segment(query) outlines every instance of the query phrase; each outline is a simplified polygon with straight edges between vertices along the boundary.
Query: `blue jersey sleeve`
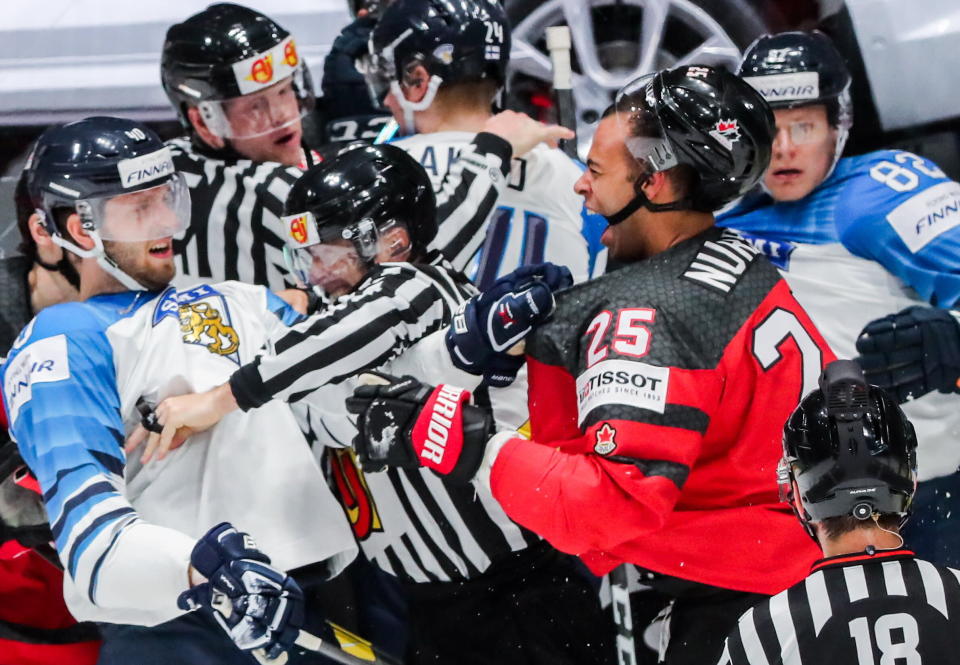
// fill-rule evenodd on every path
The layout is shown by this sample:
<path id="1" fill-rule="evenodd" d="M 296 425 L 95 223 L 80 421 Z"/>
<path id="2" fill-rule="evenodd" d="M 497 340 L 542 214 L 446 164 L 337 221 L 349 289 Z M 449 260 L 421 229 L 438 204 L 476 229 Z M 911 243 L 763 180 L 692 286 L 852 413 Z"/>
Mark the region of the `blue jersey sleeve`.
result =
<path id="1" fill-rule="evenodd" d="M 268 310 L 277 317 L 284 326 L 290 327 L 306 319 L 306 315 L 302 314 L 295 309 L 272 291 L 268 290 L 266 292 L 267 306 Z"/>
<path id="2" fill-rule="evenodd" d="M 581 211 L 582 225 L 581 232 L 587 244 L 589 255 L 589 278 L 595 278 L 605 273 L 607 248 L 601 243 L 600 239 L 608 224 L 605 218 L 598 214 L 590 212 L 584 204 Z"/>
<path id="3" fill-rule="evenodd" d="M 840 240 L 851 253 L 877 262 L 914 289 L 926 300 L 937 306 L 950 307 L 960 301 L 960 184 L 950 180 L 933 162 L 905 151 L 881 151 L 860 157 L 856 177 L 850 179 L 840 193 L 836 208 L 836 223 Z"/>
<path id="4" fill-rule="evenodd" d="M 136 520 L 136 513 L 123 495 L 124 431 L 120 416 L 112 349 L 104 332 L 93 326 L 85 329 L 83 310 L 67 306 L 43 311 L 22 334 L 3 369 L 4 397 L 13 437 L 17 440 L 22 456 L 39 480 L 56 546 L 66 571 L 94 603 L 99 570 L 122 530 Z"/>

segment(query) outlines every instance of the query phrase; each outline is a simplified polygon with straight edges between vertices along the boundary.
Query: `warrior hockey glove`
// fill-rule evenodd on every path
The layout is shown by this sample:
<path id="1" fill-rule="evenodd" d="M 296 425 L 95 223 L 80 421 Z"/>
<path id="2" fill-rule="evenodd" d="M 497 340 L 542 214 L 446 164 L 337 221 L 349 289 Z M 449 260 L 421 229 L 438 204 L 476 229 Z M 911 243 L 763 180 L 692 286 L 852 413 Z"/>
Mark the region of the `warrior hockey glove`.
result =
<path id="1" fill-rule="evenodd" d="M 372 375 L 387 383 L 378 385 L 360 385 L 347 401 L 347 410 L 357 415 L 358 436 L 354 439 L 354 447 L 365 471 L 378 471 L 388 466 L 411 468 L 427 467 L 455 482 L 468 482 L 474 477 L 481 463 L 486 444 L 493 433 L 493 419 L 488 412 L 469 403 L 471 395 L 469 391 L 450 385 L 428 386 L 409 376 L 399 378 L 382 375 Z"/>
<path id="2" fill-rule="evenodd" d="M 258 549 L 249 534 L 238 532 L 230 523 L 221 523 L 206 533 L 196 544 L 191 554 L 191 565 L 208 580 L 182 593 L 178 600 L 178 606 L 185 610 L 203 609 L 209 611 L 238 647 L 246 651 L 263 648 L 268 658 L 277 658 L 294 644 L 303 623 L 303 594 L 296 582 L 284 573 L 271 567 L 269 557 Z"/>
<path id="3" fill-rule="evenodd" d="M 857 349 L 861 355 L 859 360 L 868 382 L 887 390 L 901 403 L 935 390 L 946 393 L 959 392 L 960 368 L 960 314 L 947 310 L 922 306 L 913 306 L 869 323 L 862 331 L 856 343 Z"/>
<path id="4" fill-rule="evenodd" d="M 483 375 L 485 384 L 496 387 L 511 385 L 524 361 L 522 354 L 510 355 L 508 351 L 527 336 L 536 326 L 548 321 L 555 307 L 553 292 L 572 285 L 572 278 L 567 268 L 550 263 L 522 267 L 500 278 L 487 290 L 463 304 L 455 314 L 446 336 L 446 342 L 453 364 L 470 374 Z"/>

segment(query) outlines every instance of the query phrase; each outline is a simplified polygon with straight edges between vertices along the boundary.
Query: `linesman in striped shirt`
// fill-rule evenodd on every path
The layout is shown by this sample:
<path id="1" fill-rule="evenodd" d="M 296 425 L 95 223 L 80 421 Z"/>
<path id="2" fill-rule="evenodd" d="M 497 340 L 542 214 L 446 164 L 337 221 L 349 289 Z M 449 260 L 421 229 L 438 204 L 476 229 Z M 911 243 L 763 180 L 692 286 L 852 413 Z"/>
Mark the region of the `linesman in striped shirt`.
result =
<path id="1" fill-rule="evenodd" d="M 218 3 L 168 29 L 161 62 L 161 80 L 187 134 L 169 142 L 177 170 L 185 176 L 191 195 L 191 222 L 187 232 L 175 242 L 179 256 L 178 283 L 192 286 L 199 280 L 211 282 L 237 280 L 266 286 L 276 291 L 295 286 L 296 280 L 283 259 L 284 238 L 283 207 L 294 181 L 319 157 L 303 144 L 302 118 L 315 104 L 311 75 L 290 33 L 265 15 L 235 4 Z M 511 160 L 531 149 L 536 143 L 520 148 L 509 133 L 521 122 L 534 123 L 524 115 L 506 111 L 490 119 L 461 154 L 461 167 L 447 178 L 437 200 L 437 220 L 455 228 L 480 228 L 506 186 Z M 447 254 L 442 238 L 433 245 Z"/>
<path id="2" fill-rule="evenodd" d="M 892 399 L 879 388 L 867 385 L 858 364 L 842 359 L 827 366 L 818 389 L 803 400 L 787 422 L 784 434 L 784 458 L 780 468 L 781 490 L 802 523 L 823 550 L 824 558 L 815 563 L 807 579 L 747 611 L 729 636 L 718 665 L 919 665 L 957 662 L 960 645 L 960 572 L 918 559 L 905 546 L 899 532 L 909 512 L 916 485 L 916 437 L 911 423 Z"/>

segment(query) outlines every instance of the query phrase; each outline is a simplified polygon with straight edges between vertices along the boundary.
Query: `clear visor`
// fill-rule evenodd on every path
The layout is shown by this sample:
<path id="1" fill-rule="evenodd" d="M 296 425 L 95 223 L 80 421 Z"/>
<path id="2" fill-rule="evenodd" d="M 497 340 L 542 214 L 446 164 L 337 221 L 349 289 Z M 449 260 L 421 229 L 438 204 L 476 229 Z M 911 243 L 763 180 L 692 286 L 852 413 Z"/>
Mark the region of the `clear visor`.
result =
<path id="1" fill-rule="evenodd" d="M 198 107 L 206 125 L 213 133 L 222 138 L 244 139 L 258 137 L 290 127 L 298 122 L 315 107 L 315 97 L 305 74 L 306 70 L 301 65 L 295 73 L 262 90 L 226 100 L 209 100 L 201 102 Z"/>
<path id="2" fill-rule="evenodd" d="M 825 141 L 831 129 L 828 123 L 824 122 L 817 122 L 802 120 L 788 123 L 778 123 L 776 132 L 775 142 L 787 139 L 794 145 L 804 145 L 817 143 Z"/>
<path id="3" fill-rule="evenodd" d="M 336 297 L 351 290 L 360 280 L 366 272 L 366 267 L 352 243 L 336 244 L 321 243 L 300 248 L 284 247 L 284 255 L 289 268 L 303 284 L 320 287 L 328 296 Z"/>
<path id="4" fill-rule="evenodd" d="M 371 99 L 375 106 L 382 106 L 385 98 L 390 90 L 391 83 L 397 79 L 396 70 L 392 56 L 392 48 L 389 52 L 379 53 L 372 52 L 372 42 L 370 45 L 371 51 L 357 59 L 355 64 L 358 71 L 364 76 Z"/>
<path id="5" fill-rule="evenodd" d="M 619 125 L 626 135 L 625 144 L 631 155 L 653 172 L 663 171 L 677 165 L 677 158 L 668 140 L 658 117 L 652 110 L 655 106 L 654 85 L 657 74 L 653 73 L 635 79 L 619 90 L 615 99 L 616 117 Z"/>
<path id="6" fill-rule="evenodd" d="M 109 197 L 88 199 L 77 201 L 76 208 L 86 229 L 96 231 L 103 241 L 134 242 L 154 240 L 175 236 L 183 232 L 189 224 L 191 211 L 189 191 L 182 174 L 176 173 L 166 183 L 147 189 Z"/>

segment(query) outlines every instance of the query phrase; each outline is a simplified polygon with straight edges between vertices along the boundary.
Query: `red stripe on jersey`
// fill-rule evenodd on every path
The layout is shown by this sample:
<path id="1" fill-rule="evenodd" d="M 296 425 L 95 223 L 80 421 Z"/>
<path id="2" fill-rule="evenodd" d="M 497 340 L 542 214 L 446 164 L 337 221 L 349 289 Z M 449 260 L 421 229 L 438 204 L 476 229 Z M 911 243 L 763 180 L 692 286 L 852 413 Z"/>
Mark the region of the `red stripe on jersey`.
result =
<path id="1" fill-rule="evenodd" d="M 811 566 L 810 572 L 813 573 L 824 568 L 836 566 L 844 566 L 863 561 L 872 561 L 880 559 L 884 559 L 910 557 L 916 557 L 915 553 L 910 550 L 902 548 L 898 548 L 893 550 L 878 550 L 872 555 L 865 552 L 860 552 L 852 554 L 839 555 L 819 560 Z"/>

